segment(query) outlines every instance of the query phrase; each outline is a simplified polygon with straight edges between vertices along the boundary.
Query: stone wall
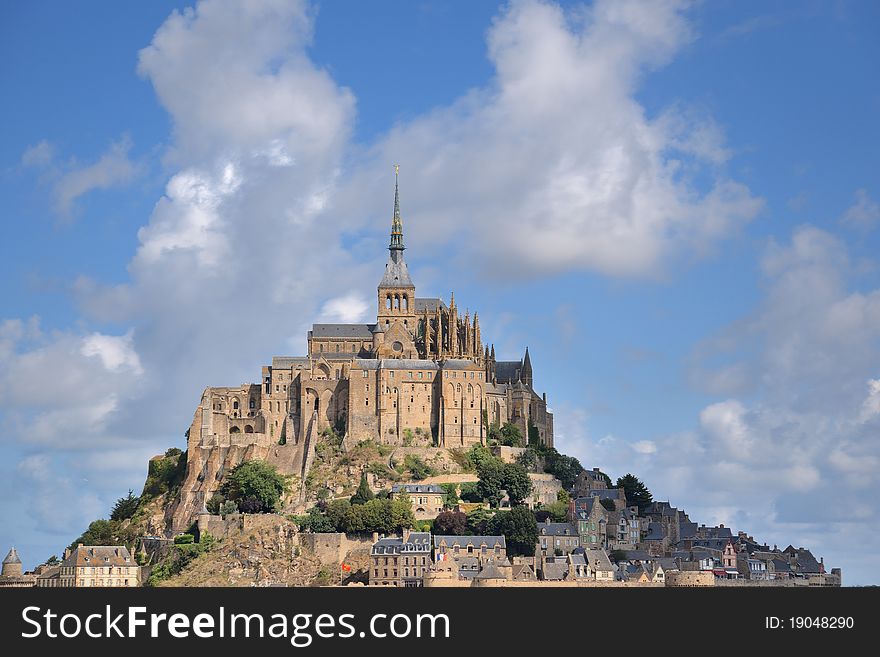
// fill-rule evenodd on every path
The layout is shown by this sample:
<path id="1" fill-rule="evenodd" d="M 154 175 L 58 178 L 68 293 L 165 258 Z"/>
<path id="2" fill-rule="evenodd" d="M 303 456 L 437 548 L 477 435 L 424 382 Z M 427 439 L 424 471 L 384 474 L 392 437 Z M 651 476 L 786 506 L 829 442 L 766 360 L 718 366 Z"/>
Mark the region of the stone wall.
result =
<path id="1" fill-rule="evenodd" d="M 671 587 L 694 587 L 715 586 L 716 582 L 713 573 L 706 571 L 671 571 L 666 573 L 666 586 Z"/>

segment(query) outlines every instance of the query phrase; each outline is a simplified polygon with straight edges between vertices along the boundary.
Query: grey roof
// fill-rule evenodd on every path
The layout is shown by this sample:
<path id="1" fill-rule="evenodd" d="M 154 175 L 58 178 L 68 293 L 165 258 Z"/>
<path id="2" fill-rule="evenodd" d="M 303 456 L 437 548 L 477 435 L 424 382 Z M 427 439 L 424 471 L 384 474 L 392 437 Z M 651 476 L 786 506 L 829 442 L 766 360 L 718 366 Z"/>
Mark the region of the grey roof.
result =
<path id="1" fill-rule="evenodd" d="M 458 569 L 478 571 L 480 564 L 480 559 L 475 556 L 458 556 L 453 558 L 453 561 L 460 567 Z"/>
<path id="2" fill-rule="evenodd" d="M 434 548 L 440 547 L 444 541 L 448 547 L 458 544 L 462 547 L 466 547 L 472 544 L 475 548 L 479 548 L 484 544 L 489 548 L 493 549 L 497 545 L 506 550 L 506 542 L 504 536 L 472 536 L 434 535 Z"/>
<path id="3" fill-rule="evenodd" d="M 21 560 L 14 546 L 13 546 L 2 563 L 5 564 L 22 564 Z"/>
<path id="4" fill-rule="evenodd" d="M 646 551 L 642 550 L 629 550 L 624 552 L 626 555 L 625 560 L 630 561 L 645 561 L 652 560 L 653 557 Z"/>
<path id="5" fill-rule="evenodd" d="M 662 558 L 655 559 L 655 563 L 663 568 L 664 571 L 679 570 L 679 567 L 676 559 L 669 557 Z"/>
<path id="6" fill-rule="evenodd" d="M 445 359 L 442 364 L 442 368 L 446 370 L 481 369 L 473 360 L 467 359 Z"/>
<path id="7" fill-rule="evenodd" d="M 506 577 L 495 564 L 491 562 L 487 562 L 474 579 L 478 580 L 491 579 L 507 579 Z"/>
<path id="8" fill-rule="evenodd" d="M 426 308 L 430 312 L 435 312 L 438 305 L 444 310 L 448 308 L 441 298 L 415 298 L 415 313 L 423 313 Z"/>
<path id="9" fill-rule="evenodd" d="M 377 370 L 379 367 L 379 360 L 375 359 L 353 359 L 352 365 L 363 370 Z"/>
<path id="10" fill-rule="evenodd" d="M 312 337 L 319 338 L 349 338 L 372 339 L 372 329 L 375 324 L 313 324 L 311 333 Z"/>
<path id="11" fill-rule="evenodd" d="M 665 537 L 664 529 L 662 524 L 658 522 L 650 522 L 648 526 L 648 533 L 644 540 L 648 541 L 652 541 L 661 540 Z"/>
<path id="12" fill-rule="evenodd" d="M 554 522 L 546 522 L 542 523 L 538 523 L 539 534 L 546 536 L 578 536 L 577 528 L 573 524 L 566 522 L 562 523 Z"/>
<path id="13" fill-rule="evenodd" d="M 613 488 L 609 489 L 603 489 L 593 490 L 589 492 L 589 497 L 597 497 L 600 499 L 611 499 L 609 500 L 625 499 L 625 493 L 624 489 Z"/>
<path id="14" fill-rule="evenodd" d="M 614 570 L 606 552 L 601 549 L 589 549 L 584 552 L 584 557 L 593 569 L 594 570 L 605 570 L 607 571 Z"/>
<path id="15" fill-rule="evenodd" d="M 563 562 L 545 562 L 542 569 L 543 579 L 546 580 L 563 580 L 567 574 L 568 568 L 568 564 Z"/>
<path id="16" fill-rule="evenodd" d="M 443 494 L 446 492 L 441 487 L 435 484 L 394 484 L 392 487 L 392 493 L 404 492 L 409 493 L 438 493 Z"/>
<path id="17" fill-rule="evenodd" d="M 406 263 L 404 259 L 402 251 L 392 251 L 389 256 L 383 277 L 378 287 L 381 288 L 399 288 L 403 287 L 414 288 L 415 287 L 410 277 Z"/>
<path id="18" fill-rule="evenodd" d="M 438 366 L 435 361 L 426 359 L 381 359 L 379 366 L 384 369 L 394 369 L 437 370 Z"/>
<path id="19" fill-rule="evenodd" d="M 680 522 L 679 525 L 679 534 L 681 540 L 692 538 L 697 535 L 697 524 L 693 522 Z"/>
<path id="20" fill-rule="evenodd" d="M 272 369 L 290 369 L 291 367 L 302 366 L 309 366 L 309 357 L 289 357 L 275 356 L 272 360 Z"/>
<path id="21" fill-rule="evenodd" d="M 600 501 L 600 498 L 596 497 L 582 497 L 574 499 L 575 512 L 578 518 L 587 518 L 593 510 L 594 506 L 599 506 L 604 514 L 606 512 Z"/>
<path id="22" fill-rule="evenodd" d="M 407 553 L 426 553 L 430 552 L 430 533 L 424 532 L 411 532 L 405 542 L 402 537 L 382 538 L 372 545 L 371 555 L 383 555 Z"/>
<path id="23" fill-rule="evenodd" d="M 520 371 L 522 368 L 522 361 L 496 361 L 495 366 L 495 378 L 497 382 L 504 383 L 509 383 L 518 380 Z"/>
<path id="24" fill-rule="evenodd" d="M 584 551 L 577 553 L 573 553 L 569 555 L 569 560 L 572 565 L 585 565 L 587 564 L 586 560 L 584 556 Z"/>

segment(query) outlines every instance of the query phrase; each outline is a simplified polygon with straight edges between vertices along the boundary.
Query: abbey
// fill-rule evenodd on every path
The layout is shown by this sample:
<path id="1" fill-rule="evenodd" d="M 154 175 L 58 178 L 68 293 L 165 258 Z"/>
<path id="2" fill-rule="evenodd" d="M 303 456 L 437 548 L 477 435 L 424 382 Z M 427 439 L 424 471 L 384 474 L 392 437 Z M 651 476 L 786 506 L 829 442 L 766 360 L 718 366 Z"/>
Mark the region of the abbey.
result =
<path id="1" fill-rule="evenodd" d="M 545 398 L 534 391 L 532 366 L 527 348 L 521 361 L 496 361 L 494 347 L 483 343 L 477 312 L 461 314 L 452 294 L 448 304 L 442 299 L 418 297 L 407 267 L 397 177 L 395 173 L 394 204 L 388 260 L 377 290 L 376 322 L 365 324 L 314 324 L 308 334 L 308 354 L 304 356 L 278 356 L 262 369 L 261 382 L 232 388 L 207 388 L 191 428 L 201 445 L 298 445 L 330 426 L 352 442 L 368 439 L 391 445 L 420 444 L 451 448 L 486 442 L 489 425 L 513 422 L 525 436 L 536 435 L 544 444 L 553 445 L 553 420 Z"/>

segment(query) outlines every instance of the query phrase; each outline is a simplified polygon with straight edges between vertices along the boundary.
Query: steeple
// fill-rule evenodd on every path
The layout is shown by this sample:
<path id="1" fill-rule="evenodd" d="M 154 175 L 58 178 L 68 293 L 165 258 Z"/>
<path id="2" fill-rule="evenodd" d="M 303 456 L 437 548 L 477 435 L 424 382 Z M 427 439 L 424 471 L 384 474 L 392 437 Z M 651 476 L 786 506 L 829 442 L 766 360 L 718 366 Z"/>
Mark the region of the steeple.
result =
<path id="1" fill-rule="evenodd" d="M 522 367 L 522 371 L 521 378 L 522 382 L 528 385 L 528 386 L 532 386 L 533 382 L 533 376 L 528 347 L 526 347 L 525 355 L 523 360 Z"/>
<path id="2" fill-rule="evenodd" d="M 400 215 L 399 192 L 399 165 L 394 165 L 395 171 L 395 181 L 394 204 L 391 232 L 391 240 L 389 246 L 390 253 L 384 276 L 378 287 L 382 288 L 409 288 L 414 289 L 403 255 L 404 250 L 402 220 Z"/>
<path id="3" fill-rule="evenodd" d="M 394 164 L 395 174 L 395 182 L 394 203 L 390 244 L 389 249 L 393 251 L 397 250 L 401 251 L 405 249 L 403 242 L 403 235 L 402 220 L 400 214 L 399 191 L 398 179 L 399 177 L 399 165 Z"/>

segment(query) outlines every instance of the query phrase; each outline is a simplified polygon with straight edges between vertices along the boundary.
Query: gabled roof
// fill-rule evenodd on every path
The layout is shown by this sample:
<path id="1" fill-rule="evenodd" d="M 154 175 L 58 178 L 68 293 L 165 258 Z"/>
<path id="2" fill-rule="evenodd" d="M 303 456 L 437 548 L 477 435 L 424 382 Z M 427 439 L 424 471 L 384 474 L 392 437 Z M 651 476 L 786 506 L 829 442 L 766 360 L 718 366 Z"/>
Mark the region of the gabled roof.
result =
<path id="1" fill-rule="evenodd" d="M 72 551 L 68 558 L 63 561 L 64 567 L 103 566 L 137 566 L 126 546 L 85 546 L 81 545 Z"/>
<path id="2" fill-rule="evenodd" d="M 498 383 L 511 383 L 519 379 L 519 374 L 522 368 L 522 361 L 496 361 L 495 366 L 495 378 Z"/>
<path id="3" fill-rule="evenodd" d="M 590 549 L 585 550 L 584 557 L 594 571 L 599 570 L 610 571 L 614 569 L 605 551 L 601 549 Z"/>

